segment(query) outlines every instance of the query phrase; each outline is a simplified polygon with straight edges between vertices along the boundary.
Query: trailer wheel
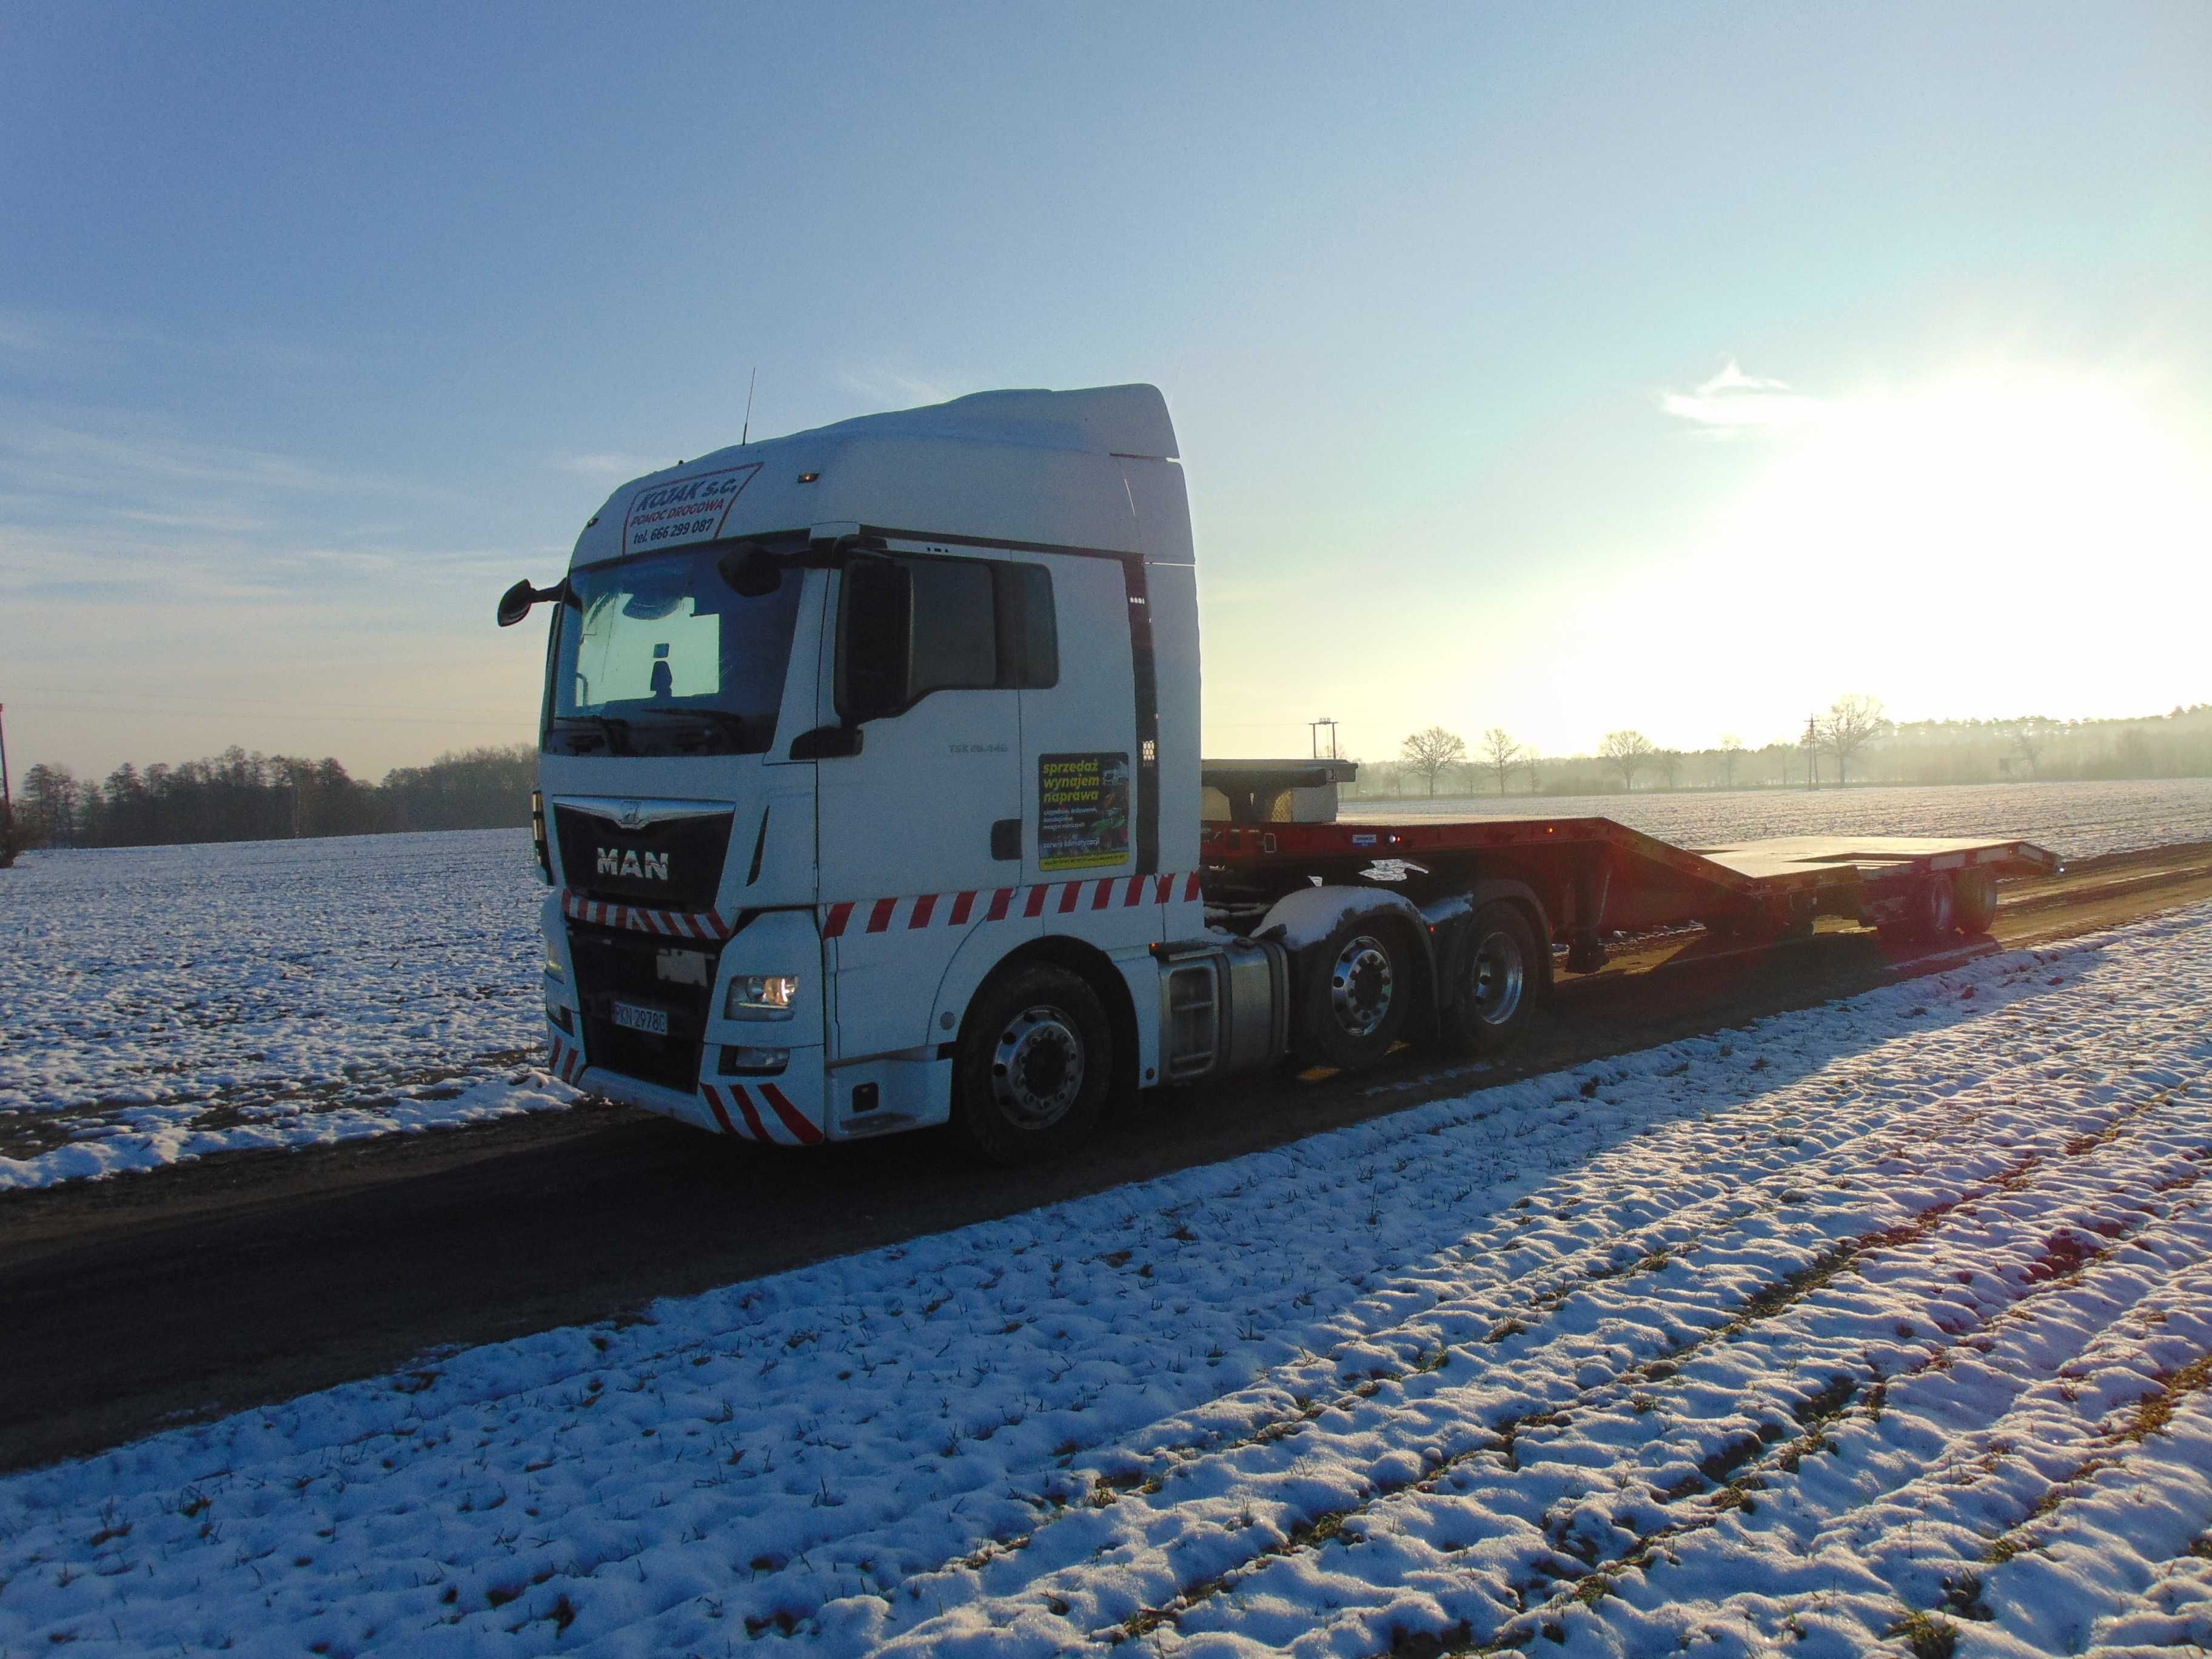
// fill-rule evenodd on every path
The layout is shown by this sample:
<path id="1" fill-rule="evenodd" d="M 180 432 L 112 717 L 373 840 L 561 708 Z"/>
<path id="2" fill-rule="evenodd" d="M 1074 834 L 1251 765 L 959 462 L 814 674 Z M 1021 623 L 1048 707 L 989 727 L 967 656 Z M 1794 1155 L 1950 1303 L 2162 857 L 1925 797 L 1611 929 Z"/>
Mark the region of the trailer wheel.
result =
<path id="1" fill-rule="evenodd" d="M 1907 938 L 1923 942 L 1942 939 L 1951 933 L 1958 923 L 1958 908 L 1953 879 L 1948 874 L 1936 872 L 1918 886 L 1910 899 L 1904 931 Z"/>
<path id="2" fill-rule="evenodd" d="M 1954 880 L 1957 930 L 1971 937 L 1987 933 L 1996 918 L 1998 902 L 1995 875 L 1988 869 L 1971 869 L 1960 872 Z"/>
<path id="3" fill-rule="evenodd" d="M 1413 988 L 1410 969 L 1412 948 L 1400 927 L 1370 915 L 1342 921 L 1313 952 L 1298 994 L 1297 1048 L 1305 1061 L 1349 1072 L 1366 1069 L 1380 1063 L 1395 1042 L 1405 1023 Z"/>
<path id="4" fill-rule="evenodd" d="M 1447 1046 L 1469 1056 L 1504 1053 L 1524 1036 L 1534 1013 L 1539 958 L 1534 934 L 1524 912 L 1516 904 L 1498 901 L 1482 907 L 1473 918 L 1453 975 L 1440 1000 L 1441 1029 Z"/>
<path id="5" fill-rule="evenodd" d="M 1099 999 L 1085 980 L 1066 969 L 1035 963 L 988 981 L 971 1004 L 955 1051 L 951 1122 L 972 1151 L 990 1162 L 1009 1166 L 1053 1157 L 1085 1138 L 1100 1115 L 1111 1081 L 1113 1061 L 1110 1028 Z"/>

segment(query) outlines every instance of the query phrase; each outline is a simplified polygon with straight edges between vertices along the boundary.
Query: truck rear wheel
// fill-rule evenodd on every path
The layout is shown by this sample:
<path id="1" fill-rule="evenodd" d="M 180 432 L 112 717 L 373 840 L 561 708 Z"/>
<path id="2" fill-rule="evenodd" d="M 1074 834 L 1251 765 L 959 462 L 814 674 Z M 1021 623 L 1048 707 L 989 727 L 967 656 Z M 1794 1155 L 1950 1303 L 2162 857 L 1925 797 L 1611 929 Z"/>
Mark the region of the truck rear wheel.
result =
<path id="1" fill-rule="evenodd" d="M 1380 1063 L 1395 1044 L 1405 1024 L 1413 988 L 1411 947 L 1401 927 L 1371 915 L 1341 921 L 1312 953 L 1298 994 L 1296 1045 L 1302 1060 L 1348 1072 L 1364 1070 Z"/>
<path id="2" fill-rule="evenodd" d="M 1988 869 L 1962 870 L 1954 879 L 1957 929 L 1965 935 L 1974 936 L 1987 933 L 1996 917 L 1998 903 L 1996 878 Z"/>
<path id="3" fill-rule="evenodd" d="M 1447 1045 L 1470 1056 L 1504 1053 L 1521 1039 L 1534 1018 L 1540 961 L 1534 930 L 1523 911 L 1515 903 L 1497 902 L 1484 906 L 1472 919 L 1449 982 L 1440 997 L 1441 1029 Z"/>
<path id="4" fill-rule="evenodd" d="M 1111 1030 L 1097 994 L 1076 973 L 1046 963 L 1031 963 L 988 981 L 971 1005 L 956 1048 L 951 1121 L 971 1149 L 988 1161 L 1008 1166 L 1049 1158 L 1073 1146 L 1089 1133 L 1101 1114 L 1112 1078 Z"/>

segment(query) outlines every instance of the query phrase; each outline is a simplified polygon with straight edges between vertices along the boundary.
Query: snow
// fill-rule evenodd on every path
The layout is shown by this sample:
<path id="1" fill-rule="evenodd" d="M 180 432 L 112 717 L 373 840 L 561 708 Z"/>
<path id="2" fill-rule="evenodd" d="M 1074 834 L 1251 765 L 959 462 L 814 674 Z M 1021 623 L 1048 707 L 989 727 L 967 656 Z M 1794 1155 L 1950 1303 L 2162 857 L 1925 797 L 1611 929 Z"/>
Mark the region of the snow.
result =
<path id="1" fill-rule="evenodd" d="M 2207 1090 L 2212 907 L 2197 907 L 2049 950 L 2002 954 L 1837 1004 L 1420 1107 L 1240 1159 L 650 1308 L 642 1318 L 424 1358 L 410 1369 L 0 1481 L 0 1650 L 441 1653 L 724 1654 L 766 1636 L 791 1653 L 1380 1655 L 1425 1638 L 1453 1649 L 1553 1637 L 1568 1654 L 1856 1654 L 1950 1631 L 1961 1655 L 2142 1651 L 2212 1634 L 2212 1097 Z"/>
<path id="2" fill-rule="evenodd" d="M 568 1105 L 576 1094 L 543 1071 L 538 882 L 526 831 L 492 831 L 31 854 L 0 885 L 0 1191 L 162 1164 L 216 1151 L 325 1142 Z"/>
<path id="3" fill-rule="evenodd" d="M 2112 782 L 2065 782 L 1921 787 L 1882 786 L 1814 792 L 1781 789 L 1563 797 L 1514 795 L 1446 799 L 1368 797 L 1344 800 L 1340 816 L 1347 820 L 1382 819 L 1413 815 L 1462 818 L 1605 817 L 1681 847 L 1710 847 L 1753 838 L 1844 833 L 1936 836 L 1990 836 L 2035 841 L 2069 860 L 2158 846 L 2212 840 L 2212 778 Z"/>
<path id="4" fill-rule="evenodd" d="M 543 896 L 525 831 L 512 830 L 32 854 L 0 884 L 0 1192 L 168 1164 L 216 1152 L 318 1144 L 566 1107 L 579 1097 L 543 1069 L 538 907 Z M 2163 782 L 1564 798 L 1351 802 L 1346 813 L 1434 811 L 1457 816 L 1602 815 L 1684 844 L 1822 831 L 2022 835 L 2070 857 L 2212 837 L 2212 779 Z"/>

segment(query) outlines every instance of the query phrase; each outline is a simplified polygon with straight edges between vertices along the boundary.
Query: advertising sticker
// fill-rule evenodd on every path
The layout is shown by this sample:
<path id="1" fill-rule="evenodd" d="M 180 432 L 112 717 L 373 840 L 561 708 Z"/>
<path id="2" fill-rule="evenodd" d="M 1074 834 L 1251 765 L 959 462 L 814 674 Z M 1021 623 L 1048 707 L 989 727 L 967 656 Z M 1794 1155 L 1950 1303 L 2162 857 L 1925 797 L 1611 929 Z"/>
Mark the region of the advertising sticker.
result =
<path id="1" fill-rule="evenodd" d="M 1129 758 L 1126 752 L 1045 754 L 1039 758 L 1039 861 L 1042 870 L 1067 870 L 1119 866 L 1128 860 L 1131 794 Z"/>
<path id="2" fill-rule="evenodd" d="M 730 508 L 762 464 L 755 463 L 652 486 L 639 491 L 630 502 L 624 525 L 623 548 L 624 556 L 719 538 Z"/>

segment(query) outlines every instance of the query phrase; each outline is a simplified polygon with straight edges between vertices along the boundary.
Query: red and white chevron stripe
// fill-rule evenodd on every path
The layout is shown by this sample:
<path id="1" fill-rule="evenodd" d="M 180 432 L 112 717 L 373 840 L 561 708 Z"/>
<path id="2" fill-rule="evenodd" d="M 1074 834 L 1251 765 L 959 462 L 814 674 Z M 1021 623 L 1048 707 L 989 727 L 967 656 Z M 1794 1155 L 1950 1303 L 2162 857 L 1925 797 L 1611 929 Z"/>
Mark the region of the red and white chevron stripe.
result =
<path id="1" fill-rule="evenodd" d="M 582 1050 L 560 1036 L 552 1036 L 550 1040 L 549 1068 L 565 1083 L 574 1084 L 585 1068 L 586 1060 Z"/>
<path id="2" fill-rule="evenodd" d="M 822 907 L 821 924 L 823 938 L 838 938 L 850 932 L 868 934 L 965 926 L 973 921 L 996 921 L 1017 915 L 1028 918 L 1155 904 L 1195 902 L 1200 895 L 1198 872 L 1091 879 L 945 893 L 839 902 Z"/>
<path id="3" fill-rule="evenodd" d="M 814 1146 L 824 1141 L 823 1131 L 773 1084 L 755 1084 L 750 1088 L 727 1083 L 702 1085 L 702 1093 L 723 1132 L 750 1140 L 784 1145 Z M 757 1109 L 752 1096 L 758 1095 L 760 1104 Z"/>
<path id="4" fill-rule="evenodd" d="M 589 899 L 570 890 L 562 890 L 562 909 L 569 918 L 596 925 L 623 928 L 672 938 L 711 941 L 726 940 L 732 930 L 716 910 L 685 912 L 627 906 Z"/>

